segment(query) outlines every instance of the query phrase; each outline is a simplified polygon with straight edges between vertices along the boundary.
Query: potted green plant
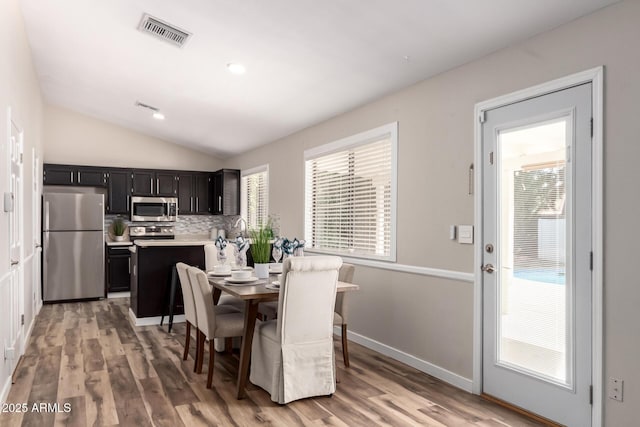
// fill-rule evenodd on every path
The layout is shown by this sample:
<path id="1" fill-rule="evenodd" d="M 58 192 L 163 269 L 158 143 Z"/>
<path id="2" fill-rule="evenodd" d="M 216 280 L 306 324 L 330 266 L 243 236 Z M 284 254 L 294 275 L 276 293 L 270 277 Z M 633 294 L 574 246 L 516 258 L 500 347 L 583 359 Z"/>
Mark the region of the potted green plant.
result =
<path id="1" fill-rule="evenodd" d="M 123 219 L 118 217 L 119 218 L 115 218 L 112 224 L 112 228 L 114 236 L 114 240 L 116 241 L 120 241 L 124 240 L 124 235 L 126 231 L 127 227 L 126 223 Z"/>
<path id="2" fill-rule="evenodd" d="M 269 264 L 271 253 L 271 240 L 273 236 L 271 227 L 269 225 L 250 230 L 251 246 L 251 253 L 254 263 L 255 272 L 257 277 L 263 279 L 268 278 L 269 274 Z"/>

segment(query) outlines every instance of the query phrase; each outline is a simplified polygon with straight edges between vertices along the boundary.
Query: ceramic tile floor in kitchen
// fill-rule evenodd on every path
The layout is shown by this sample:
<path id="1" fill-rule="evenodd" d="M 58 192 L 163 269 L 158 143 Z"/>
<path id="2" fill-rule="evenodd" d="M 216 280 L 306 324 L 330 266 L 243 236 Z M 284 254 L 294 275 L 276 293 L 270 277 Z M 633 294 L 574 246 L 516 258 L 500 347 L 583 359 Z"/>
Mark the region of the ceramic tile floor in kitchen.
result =
<path id="1" fill-rule="evenodd" d="M 418 425 L 441 426 L 530 426 L 539 425 L 501 407 L 458 389 L 396 361 L 354 343 L 350 344 L 351 368 L 343 368 L 338 340 L 336 340 L 336 363 L 340 382 L 333 397 L 321 397 L 297 401 L 287 405 L 274 404 L 262 389 L 249 385 L 247 398 L 239 401 L 234 397 L 238 362 L 236 357 L 226 354 L 216 354 L 213 390 L 205 389 L 206 375 L 192 373 L 195 349 L 192 344 L 189 360 L 182 361 L 185 324 L 176 324 L 171 335 L 158 326 L 132 327 L 127 318 L 128 298 L 44 306 L 37 318 L 29 345 L 16 374 L 16 382 L 11 389 L 6 403 L 59 402 L 61 409 L 65 403 L 71 404 L 71 412 L 36 412 L 0 414 L 0 426 L 102 426 L 110 425 L 133 426 L 240 426 L 263 425 L 286 426 L 318 425 L 353 426 L 393 426 Z"/>

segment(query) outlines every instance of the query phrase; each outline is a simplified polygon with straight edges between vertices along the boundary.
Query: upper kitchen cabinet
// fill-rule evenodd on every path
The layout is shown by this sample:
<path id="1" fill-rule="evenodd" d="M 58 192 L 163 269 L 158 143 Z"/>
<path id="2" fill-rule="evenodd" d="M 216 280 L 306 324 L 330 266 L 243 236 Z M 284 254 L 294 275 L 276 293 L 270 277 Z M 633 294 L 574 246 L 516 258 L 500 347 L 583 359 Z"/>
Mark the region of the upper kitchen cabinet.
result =
<path id="1" fill-rule="evenodd" d="M 152 196 L 156 193 L 154 191 L 155 189 L 155 172 L 153 171 L 134 170 L 132 173 L 132 195 L 141 196 Z"/>
<path id="2" fill-rule="evenodd" d="M 178 174 L 178 205 L 180 214 L 208 214 L 211 209 L 209 201 L 211 174 L 204 172 L 195 172 L 191 173 L 182 173 Z"/>
<path id="3" fill-rule="evenodd" d="M 68 165 L 44 164 L 43 169 L 43 181 L 44 185 L 67 185 L 84 186 L 103 187 L 107 185 L 107 179 L 106 172 L 103 168 Z"/>
<path id="4" fill-rule="evenodd" d="M 213 173 L 212 197 L 211 204 L 212 208 L 211 213 L 219 215 L 240 215 L 240 170 L 230 169 L 223 169 Z"/>
<path id="5" fill-rule="evenodd" d="M 177 176 L 175 172 L 146 170 L 133 170 L 132 175 L 132 181 L 133 195 L 140 196 L 152 196 L 175 197 L 177 194 Z"/>
<path id="6" fill-rule="evenodd" d="M 108 196 L 106 214 L 130 214 L 131 182 L 131 170 L 107 170 L 108 192 Z"/>
<path id="7" fill-rule="evenodd" d="M 173 197 L 177 196 L 177 175 L 175 172 L 161 171 L 157 171 L 156 174 L 156 195 L 159 196 L 169 197 Z"/>
<path id="8" fill-rule="evenodd" d="M 197 173 L 194 175 L 195 191 L 195 213 L 200 214 L 207 214 L 211 212 L 210 198 L 212 178 L 212 174 L 208 173 Z"/>
<path id="9" fill-rule="evenodd" d="M 194 181 L 192 173 L 180 173 L 178 176 L 177 187 L 178 185 L 178 203 L 179 215 L 192 214 L 195 212 L 194 195 Z"/>

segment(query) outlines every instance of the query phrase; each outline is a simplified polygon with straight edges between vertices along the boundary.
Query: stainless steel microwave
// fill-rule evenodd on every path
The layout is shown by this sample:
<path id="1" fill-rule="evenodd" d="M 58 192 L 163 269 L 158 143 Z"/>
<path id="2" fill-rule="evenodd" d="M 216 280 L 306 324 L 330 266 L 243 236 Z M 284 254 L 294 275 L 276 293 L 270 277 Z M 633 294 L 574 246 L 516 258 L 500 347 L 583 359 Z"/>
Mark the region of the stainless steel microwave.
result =
<path id="1" fill-rule="evenodd" d="M 134 197 L 131 198 L 131 221 L 138 222 L 146 221 L 153 222 L 169 222 L 177 220 L 178 204 L 177 198 L 169 197 Z"/>

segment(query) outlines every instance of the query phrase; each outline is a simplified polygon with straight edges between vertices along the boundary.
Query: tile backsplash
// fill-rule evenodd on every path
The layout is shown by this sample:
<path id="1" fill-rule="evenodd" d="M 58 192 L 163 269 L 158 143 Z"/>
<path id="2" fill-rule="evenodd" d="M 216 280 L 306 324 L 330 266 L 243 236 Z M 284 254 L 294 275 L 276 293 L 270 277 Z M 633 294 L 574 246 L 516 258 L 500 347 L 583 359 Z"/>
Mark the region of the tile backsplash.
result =
<path id="1" fill-rule="evenodd" d="M 179 215 L 177 221 L 172 223 L 160 223 L 146 222 L 133 224 L 155 225 L 174 225 L 176 234 L 208 234 L 212 228 L 223 229 L 226 231 L 228 237 L 234 237 L 238 234 L 239 230 L 233 227 L 239 217 L 235 216 L 209 215 Z M 105 215 L 104 227 L 105 231 L 109 231 L 113 220 L 120 215 Z M 123 218 L 128 225 L 132 224 L 127 218 Z"/>

